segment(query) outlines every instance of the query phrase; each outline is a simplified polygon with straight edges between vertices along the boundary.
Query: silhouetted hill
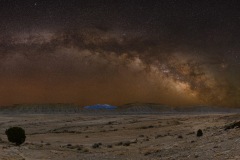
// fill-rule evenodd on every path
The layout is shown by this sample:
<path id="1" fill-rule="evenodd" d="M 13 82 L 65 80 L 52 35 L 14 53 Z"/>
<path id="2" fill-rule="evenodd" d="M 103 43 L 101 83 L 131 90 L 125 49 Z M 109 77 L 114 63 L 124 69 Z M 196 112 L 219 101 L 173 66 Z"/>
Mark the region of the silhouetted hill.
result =
<path id="1" fill-rule="evenodd" d="M 62 103 L 58 103 L 54 104 L 18 104 L 11 106 L 4 106 L 0 107 L 0 113 L 3 114 L 88 114 L 92 115 L 105 114 L 113 114 L 118 115 L 131 114 L 135 115 L 148 114 L 190 114 L 196 114 L 219 113 L 240 113 L 240 109 L 234 108 L 213 107 L 211 106 L 195 106 L 181 107 L 177 107 L 173 108 L 163 104 L 151 103 L 130 103 L 126 104 L 116 107 L 116 109 L 105 109 L 101 107 L 101 109 L 90 109 L 87 107 L 82 107 L 78 105 L 74 104 Z"/>
<path id="2" fill-rule="evenodd" d="M 180 112 L 189 113 L 189 112 L 194 113 L 220 113 L 224 112 L 222 113 L 233 112 L 240 112 L 240 109 L 236 108 L 228 108 L 224 107 L 210 106 L 198 105 L 200 106 L 196 106 L 180 107 L 176 107 L 175 110 L 176 112 Z"/>
<path id="3" fill-rule="evenodd" d="M 154 103 L 127 103 L 129 104 L 125 104 L 121 106 L 119 106 L 119 109 L 127 113 L 151 113 L 168 112 L 174 112 L 173 108 L 170 107 L 162 104 Z"/>
<path id="4" fill-rule="evenodd" d="M 44 114 L 61 113 L 78 113 L 82 112 L 83 108 L 79 106 L 74 104 L 57 103 L 55 104 L 16 104 L 12 106 L 6 106 L 0 107 L 0 113 L 17 114 L 21 113 L 28 114 Z"/>

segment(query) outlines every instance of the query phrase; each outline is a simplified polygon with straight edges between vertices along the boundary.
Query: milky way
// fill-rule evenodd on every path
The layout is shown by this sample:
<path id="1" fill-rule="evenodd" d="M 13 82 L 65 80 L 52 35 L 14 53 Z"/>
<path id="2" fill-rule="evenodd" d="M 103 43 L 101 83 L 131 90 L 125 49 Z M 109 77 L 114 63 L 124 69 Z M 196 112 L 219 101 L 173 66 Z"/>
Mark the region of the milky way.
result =
<path id="1" fill-rule="evenodd" d="M 10 5 L 17 8 L 12 14 L 2 18 L 3 24 L 0 28 L 1 33 L 0 46 L 0 87 L 1 105 L 20 103 L 76 103 L 82 105 L 86 105 L 98 103 L 108 103 L 116 105 L 133 102 L 152 102 L 178 106 L 189 105 L 212 105 L 237 107 L 240 103 L 239 48 L 237 34 L 238 22 L 234 22 L 229 16 L 238 13 L 228 13 L 231 8 L 235 12 L 232 4 L 227 5 L 223 4 L 212 5 L 204 3 L 199 6 L 197 2 L 184 1 L 183 3 L 173 1 L 156 3 L 152 1 L 142 1 L 138 4 L 131 2 L 100 3 L 102 4 L 82 2 L 84 3 L 58 1 L 56 9 L 51 3 L 43 1 L 29 1 L 22 3 L 15 1 L 1 2 L 2 12 L 6 15 Z M 223 5 L 227 13 L 219 19 Z M 170 10 L 159 10 L 155 5 L 163 9 L 170 6 Z M 119 12 L 113 11 L 114 6 Z M 21 18 L 16 20 L 17 14 Z M 192 7 L 186 9 L 187 5 Z M 221 21 L 225 22 L 220 26 Z M 234 30 L 236 35 L 233 35 Z"/>

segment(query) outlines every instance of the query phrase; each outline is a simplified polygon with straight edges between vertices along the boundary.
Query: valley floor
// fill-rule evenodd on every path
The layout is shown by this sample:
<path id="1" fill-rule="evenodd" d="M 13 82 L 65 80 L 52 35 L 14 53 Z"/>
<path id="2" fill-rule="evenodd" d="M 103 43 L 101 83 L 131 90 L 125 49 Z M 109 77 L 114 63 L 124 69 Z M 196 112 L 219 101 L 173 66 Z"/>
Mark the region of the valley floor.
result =
<path id="1" fill-rule="evenodd" d="M 110 160 L 114 159 L 119 160 L 150 160 L 156 159 L 167 160 L 196 159 L 202 160 L 213 159 L 219 160 L 224 159 L 240 159 L 239 151 L 240 149 L 240 129 L 236 128 L 225 131 L 224 126 L 232 122 L 240 120 L 240 115 L 235 114 L 189 115 L 104 115 L 95 116 L 78 114 L 60 115 L 35 115 L 0 115 L 0 138 L 3 140 L 0 143 L 0 159 L 3 160 L 82 160 Z M 26 130 L 26 140 L 24 144 L 18 147 L 8 142 L 5 130 L 13 126 L 19 126 Z M 203 131 L 203 137 L 196 137 L 196 131 L 201 128 Z"/>

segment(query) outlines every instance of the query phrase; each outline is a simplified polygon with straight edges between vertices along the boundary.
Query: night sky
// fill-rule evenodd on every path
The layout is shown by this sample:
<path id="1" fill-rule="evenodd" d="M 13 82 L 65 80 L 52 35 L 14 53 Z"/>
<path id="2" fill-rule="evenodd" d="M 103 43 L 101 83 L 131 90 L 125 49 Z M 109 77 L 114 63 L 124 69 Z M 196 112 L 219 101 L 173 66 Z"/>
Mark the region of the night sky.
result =
<path id="1" fill-rule="evenodd" d="M 116 105 L 134 102 L 150 102 L 177 106 L 190 105 L 209 105 L 239 107 L 240 105 L 240 2 L 236 0 L 227 0 L 223 1 L 215 0 L 120 0 L 5 0 L 0 0 L 0 105 L 6 105 L 24 103 L 75 103 L 81 105 L 89 105 L 99 103 L 105 103 Z"/>

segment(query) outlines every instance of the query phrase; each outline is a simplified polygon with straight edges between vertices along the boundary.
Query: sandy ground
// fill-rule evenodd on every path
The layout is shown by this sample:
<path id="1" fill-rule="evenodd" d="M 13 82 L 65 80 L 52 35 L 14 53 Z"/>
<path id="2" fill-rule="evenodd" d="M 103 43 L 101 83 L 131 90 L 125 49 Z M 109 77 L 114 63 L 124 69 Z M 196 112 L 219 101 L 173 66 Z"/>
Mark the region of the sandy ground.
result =
<path id="1" fill-rule="evenodd" d="M 224 128 L 225 125 L 235 121 L 240 120 L 240 115 L 229 114 L 209 115 L 111 115 L 89 116 L 78 114 L 80 115 L 0 115 L 0 136 L 2 140 L 0 143 L 0 160 L 79 160 L 83 159 L 90 160 L 102 160 L 113 159 L 120 160 L 163 159 L 197 159 L 201 160 L 214 159 L 218 160 L 225 159 L 240 159 L 240 129 L 236 128 L 225 131 Z M 25 129 L 27 138 L 24 144 L 19 147 L 9 143 L 5 134 L 5 130 L 12 126 L 19 126 Z M 196 131 L 201 128 L 203 131 L 203 137 L 196 137 Z"/>

